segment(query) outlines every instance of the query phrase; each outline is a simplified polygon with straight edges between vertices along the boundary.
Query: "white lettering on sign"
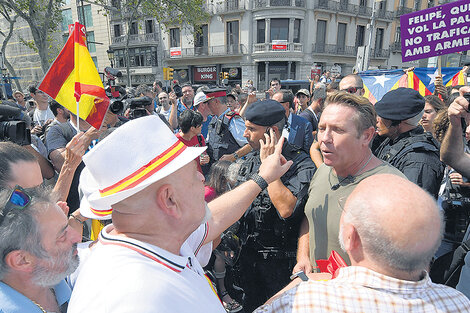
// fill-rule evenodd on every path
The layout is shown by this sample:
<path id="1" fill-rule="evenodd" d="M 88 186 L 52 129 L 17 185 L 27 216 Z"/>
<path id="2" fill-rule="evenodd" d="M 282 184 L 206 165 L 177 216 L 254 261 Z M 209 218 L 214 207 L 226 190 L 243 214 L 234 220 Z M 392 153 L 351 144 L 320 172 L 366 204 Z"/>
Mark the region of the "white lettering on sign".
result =
<path id="1" fill-rule="evenodd" d="M 405 40 L 405 46 L 409 46 L 415 44 L 420 44 L 422 41 L 422 37 L 418 36 L 417 37 L 411 38 Z"/>
<path id="2" fill-rule="evenodd" d="M 439 11 L 435 11 L 437 12 L 430 12 L 423 15 L 420 15 L 409 18 L 409 23 L 410 25 L 414 24 L 418 24 L 433 20 L 434 19 L 440 19 L 445 17 L 445 15 L 443 16 L 440 14 L 443 12 Z"/>
<path id="3" fill-rule="evenodd" d="M 442 32 L 438 32 L 429 34 L 426 35 L 428 41 L 432 41 L 444 39 L 449 38 L 451 38 L 455 36 L 459 36 L 463 34 L 470 34 L 470 29 L 467 25 L 460 28 L 456 28 L 448 30 L 443 30 Z"/>
<path id="4" fill-rule="evenodd" d="M 214 75 L 212 74 L 201 74 L 201 79 L 208 79 L 212 80 L 214 79 Z"/>
<path id="5" fill-rule="evenodd" d="M 466 12 L 470 12 L 470 4 L 468 3 L 464 4 L 462 4 L 462 5 L 451 8 L 450 13 L 453 15 Z"/>
<path id="6" fill-rule="evenodd" d="M 453 48 L 458 47 L 465 46 L 470 44 L 470 37 L 464 37 L 466 38 L 461 38 L 449 41 L 445 41 L 442 43 L 437 43 L 435 49 L 435 51 L 439 51 L 441 50 Z"/>
<path id="7" fill-rule="evenodd" d="M 422 46 L 420 47 L 416 47 L 412 49 L 407 49 L 405 53 L 405 56 L 413 56 L 419 54 L 426 53 L 430 52 L 430 46 Z"/>
<path id="8" fill-rule="evenodd" d="M 454 25 L 456 25 L 464 23 L 469 23 L 470 21 L 470 15 L 463 15 L 465 16 L 454 17 L 456 18 L 451 18 L 451 26 Z"/>
<path id="9" fill-rule="evenodd" d="M 198 73 L 216 72 L 216 67 L 201 67 L 196 69 Z"/>

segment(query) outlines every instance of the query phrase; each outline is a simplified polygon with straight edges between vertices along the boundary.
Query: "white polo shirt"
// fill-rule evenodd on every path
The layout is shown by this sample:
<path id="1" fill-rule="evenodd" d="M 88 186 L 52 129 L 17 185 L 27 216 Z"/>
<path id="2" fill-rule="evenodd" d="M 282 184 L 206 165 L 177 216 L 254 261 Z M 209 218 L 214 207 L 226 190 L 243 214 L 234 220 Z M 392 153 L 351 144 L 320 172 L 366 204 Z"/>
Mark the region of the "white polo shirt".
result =
<path id="1" fill-rule="evenodd" d="M 202 243 L 206 237 L 208 232 L 207 223 L 200 226 L 181 247 L 180 255 L 173 254 L 156 246 L 133 239 L 109 234 L 113 229 L 113 225 L 109 225 L 102 230 L 99 237 L 99 241 L 81 270 L 74 288 L 68 309 L 68 313 L 86 312 L 111 312 L 116 313 L 123 312 L 215 312 L 226 313 L 214 291 L 199 262 L 195 257 L 194 252 L 200 251 Z"/>

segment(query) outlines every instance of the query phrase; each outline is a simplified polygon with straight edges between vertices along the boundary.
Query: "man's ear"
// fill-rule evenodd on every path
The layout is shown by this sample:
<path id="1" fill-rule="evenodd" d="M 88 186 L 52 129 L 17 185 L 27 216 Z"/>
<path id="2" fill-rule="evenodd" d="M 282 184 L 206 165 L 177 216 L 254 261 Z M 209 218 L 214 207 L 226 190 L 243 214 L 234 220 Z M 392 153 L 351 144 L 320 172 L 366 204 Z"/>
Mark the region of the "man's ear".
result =
<path id="1" fill-rule="evenodd" d="M 363 248 L 362 241 L 358 233 L 356 228 L 351 224 L 347 224 L 343 226 L 343 239 L 344 247 L 351 260 L 358 262 L 364 259 L 364 253 Z"/>
<path id="2" fill-rule="evenodd" d="M 32 272 L 34 267 L 35 257 L 30 253 L 23 250 L 13 250 L 7 254 L 4 260 L 7 267 L 14 271 L 27 272 Z"/>
<path id="3" fill-rule="evenodd" d="M 182 215 L 181 209 L 178 204 L 178 199 L 176 191 L 171 184 L 164 184 L 156 191 L 157 193 L 156 201 L 158 206 L 163 213 L 172 217 L 176 218 L 180 218 Z"/>
<path id="4" fill-rule="evenodd" d="M 376 132 L 374 127 L 369 127 L 368 129 L 364 130 L 361 136 L 362 136 L 366 142 L 368 146 L 371 141 L 372 141 Z"/>

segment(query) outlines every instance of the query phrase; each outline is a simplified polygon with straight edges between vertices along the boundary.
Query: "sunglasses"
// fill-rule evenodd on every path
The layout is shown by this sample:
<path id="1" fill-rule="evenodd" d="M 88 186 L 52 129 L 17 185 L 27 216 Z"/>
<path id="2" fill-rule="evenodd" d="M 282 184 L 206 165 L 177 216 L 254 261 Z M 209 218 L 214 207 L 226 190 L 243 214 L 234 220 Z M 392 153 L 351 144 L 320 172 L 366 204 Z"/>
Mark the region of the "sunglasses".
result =
<path id="1" fill-rule="evenodd" d="M 359 90 L 364 88 L 362 87 L 349 87 L 349 88 L 341 90 L 342 91 L 344 91 L 348 93 L 353 94 L 357 92 Z"/>
<path id="2" fill-rule="evenodd" d="M 31 198 L 21 186 L 18 185 L 17 184 L 11 193 L 8 201 L 4 207 L 4 208 L 0 214 L 0 224 L 2 223 L 4 219 L 8 214 L 8 213 L 14 209 L 21 210 L 25 209 L 29 204 L 31 200 Z"/>

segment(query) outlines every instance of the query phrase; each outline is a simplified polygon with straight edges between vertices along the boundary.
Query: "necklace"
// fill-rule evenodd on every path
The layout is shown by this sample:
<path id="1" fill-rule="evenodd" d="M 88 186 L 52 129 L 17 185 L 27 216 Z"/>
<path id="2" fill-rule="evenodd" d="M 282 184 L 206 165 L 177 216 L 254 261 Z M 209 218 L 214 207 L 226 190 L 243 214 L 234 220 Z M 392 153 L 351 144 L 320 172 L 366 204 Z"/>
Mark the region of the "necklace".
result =
<path id="1" fill-rule="evenodd" d="M 371 160 L 373 155 L 371 151 L 371 153 L 370 156 L 366 163 L 353 175 L 349 175 L 340 180 L 339 182 L 331 187 L 331 190 L 335 191 L 336 190 L 339 188 L 344 181 L 349 180 L 351 184 L 354 180 L 355 176 L 359 174 L 368 164 Z"/>
<path id="2" fill-rule="evenodd" d="M 31 300 L 43 313 L 47 313 L 47 312 L 43 307 L 33 300 Z"/>

